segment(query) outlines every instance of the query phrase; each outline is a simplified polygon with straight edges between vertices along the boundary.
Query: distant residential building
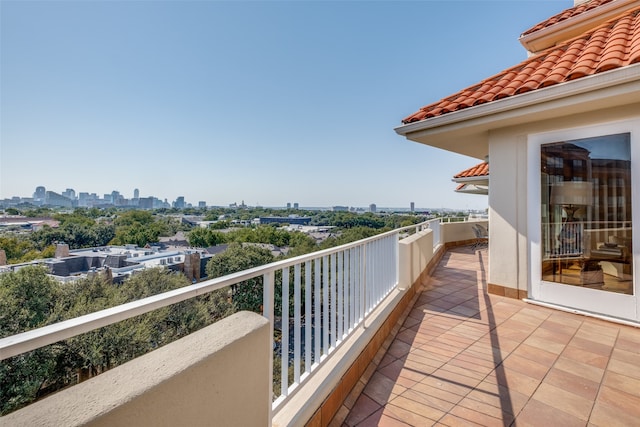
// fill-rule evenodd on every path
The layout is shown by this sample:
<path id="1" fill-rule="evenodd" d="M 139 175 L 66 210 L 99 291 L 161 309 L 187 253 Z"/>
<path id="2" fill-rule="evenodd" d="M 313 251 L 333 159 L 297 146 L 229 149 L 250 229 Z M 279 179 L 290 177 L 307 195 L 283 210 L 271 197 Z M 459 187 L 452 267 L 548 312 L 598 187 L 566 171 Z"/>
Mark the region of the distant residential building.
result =
<path id="1" fill-rule="evenodd" d="M 135 199 L 139 199 L 139 189 L 135 188 L 137 189 L 134 189 L 134 193 L 133 198 Z"/>
<path id="2" fill-rule="evenodd" d="M 201 208 L 206 208 L 206 201 L 199 201 L 198 203 L 198 207 Z"/>
<path id="3" fill-rule="evenodd" d="M 414 202 L 410 202 L 410 211 L 413 212 L 415 211 L 415 204 Z"/>
<path id="4" fill-rule="evenodd" d="M 375 213 L 377 209 L 377 208 L 376 204 L 370 204 L 369 209 L 370 212 Z"/>
<path id="5" fill-rule="evenodd" d="M 349 211 L 349 207 L 347 206 L 333 206 L 332 209 L 334 212 L 339 211 L 345 211 L 345 212 Z"/>
<path id="6" fill-rule="evenodd" d="M 100 274 L 104 274 L 115 283 L 120 283 L 136 272 L 148 268 L 161 267 L 178 272 L 183 272 L 190 280 L 197 282 L 206 276 L 206 265 L 212 256 L 204 249 L 196 250 L 192 249 L 184 250 L 164 250 L 159 246 L 140 248 L 134 245 L 101 247 L 75 250 L 70 251 L 67 244 L 59 244 L 56 248 L 56 257 L 26 263 L 7 265 L 0 267 L 0 274 L 11 271 L 15 271 L 23 267 L 35 264 L 44 264 L 54 279 L 63 282 L 71 281 Z"/>
<path id="7" fill-rule="evenodd" d="M 291 204 L 289 201 L 286 206 L 288 208 L 286 209 L 291 209 Z"/>
<path id="8" fill-rule="evenodd" d="M 295 202 L 293 205 L 293 209 L 296 210 L 300 209 L 299 208 L 299 203 Z"/>

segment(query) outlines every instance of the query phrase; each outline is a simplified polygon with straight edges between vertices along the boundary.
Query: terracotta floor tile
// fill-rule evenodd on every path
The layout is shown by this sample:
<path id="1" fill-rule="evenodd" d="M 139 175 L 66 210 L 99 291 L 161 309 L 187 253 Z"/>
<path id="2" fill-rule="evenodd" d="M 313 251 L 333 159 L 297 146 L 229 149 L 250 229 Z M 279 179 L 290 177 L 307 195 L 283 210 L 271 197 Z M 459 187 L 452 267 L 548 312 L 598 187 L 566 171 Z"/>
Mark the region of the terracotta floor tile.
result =
<path id="1" fill-rule="evenodd" d="M 502 419 L 493 417 L 484 413 L 465 407 L 461 405 L 458 405 L 450 411 L 450 414 L 463 419 L 483 426 L 492 427 L 504 427 L 504 423 Z"/>
<path id="2" fill-rule="evenodd" d="M 482 427 L 485 425 L 472 422 L 466 419 L 455 416 L 451 414 L 447 414 L 439 421 L 439 425 L 451 427 Z"/>
<path id="3" fill-rule="evenodd" d="M 432 374 L 430 378 L 436 378 L 441 381 L 445 381 L 451 384 L 454 384 L 462 388 L 467 390 L 462 393 L 466 394 L 477 385 L 481 382 L 483 378 L 471 377 L 463 373 L 458 372 L 454 372 L 445 365 L 445 366 L 439 369 Z"/>
<path id="4" fill-rule="evenodd" d="M 566 391 L 591 400 L 595 399 L 597 395 L 600 386 L 600 382 L 595 382 L 587 379 L 583 376 L 577 375 L 558 369 L 551 369 L 543 382 L 554 386 Z"/>
<path id="5" fill-rule="evenodd" d="M 608 427 L 619 426 L 621 427 L 634 426 L 638 425 L 638 417 L 623 411 L 620 411 L 617 407 L 598 400 L 595 404 L 590 417 L 590 425 L 601 427 Z"/>
<path id="6" fill-rule="evenodd" d="M 388 352 L 391 356 L 398 358 L 403 356 L 407 354 L 411 349 L 411 345 L 401 341 L 397 340 L 389 347 Z"/>
<path id="7" fill-rule="evenodd" d="M 411 390 L 422 394 L 430 398 L 432 397 L 456 405 L 464 396 L 459 389 L 452 387 L 449 384 L 422 382 L 411 388 Z"/>
<path id="8" fill-rule="evenodd" d="M 568 372 L 578 376 L 581 376 L 591 381 L 600 383 L 604 374 L 604 369 L 599 368 L 569 359 L 562 355 L 554 364 L 554 368 Z"/>
<path id="9" fill-rule="evenodd" d="M 493 405 L 471 398 L 468 396 L 457 405 L 472 410 L 497 419 L 501 420 L 507 424 L 511 424 L 511 423 L 515 418 L 512 412 L 507 412 L 503 411 L 501 407 Z M 455 414 L 455 410 L 451 412 Z"/>
<path id="10" fill-rule="evenodd" d="M 501 370 L 499 367 L 496 371 L 486 377 L 485 380 L 492 383 L 501 385 L 506 387 L 510 390 L 514 390 L 527 396 L 532 396 L 539 385 L 540 381 L 533 378 L 514 371 L 506 370 Z"/>
<path id="11" fill-rule="evenodd" d="M 633 416 L 640 420 L 640 397 L 606 386 L 602 386 L 598 397 L 598 401 L 609 405 L 616 408 L 620 411 Z"/>
<path id="12" fill-rule="evenodd" d="M 608 357 L 575 347 L 569 346 L 562 352 L 562 357 L 568 359 L 598 368 L 603 369 L 607 366 L 609 359 Z"/>
<path id="13" fill-rule="evenodd" d="M 459 355 L 452 359 L 447 365 L 451 366 L 455 366 L 459 368 L 464 369 L 468 371 L 473 372 L 483 377 L 485 376 L 494 369 L 494 364 L 489 361 L 487 361 L 475 358 L 469 357 L 463 354 L 459 354 Z"/>
<path id="14" fill-rule="evenodd" d="M 640 397 L 640 379 L 633 378 L 625 375 L 610 371 L 606 371 L 604 379 L 602 384 L 612 389 L 622 391 L 626 393 L 630 394 L 636 397 Z"/>
<path id="15" fill-rule="evenodd" d="M 363 421 L 375 412 L 379 410 L 382 406 L 364 394 L 361 394 L 354 405 L 349 414 L 345 419 L 345 423 L 350 426 L 354 426 L 358 424 Z"/>
<path id="16" fill-rule="evenodd" d="M 471 380 L 477 380 L 478 384 L 490 371 L 490 370 L 484 373 L 469 369 L 465 367 L 459 366 L 451 361 L 455 360 L 453 358 L 450 362 L 444 365 L 439 369 L 445 370 L 451 373 L 466 377 L 467 377 Z"/>
<path id="17" fill-rule="evenodd" d="M 585 421 L 581 419 L 536 400 L 530 400 L 519 414 L 516 420 L 516 424 L 518 427 L 522 426 L 529 427 L 552 426 L 573 427 L 585 427 Z"/>
<path id="18" fill-rule="evenodd" d="M 424 392 L 431 392 L 437 397 L 456 403 L 471 390 L 469 387 L 464 385 L 449 381 L 440 377 L 430 376 L 412 388 L 413 390 L 423 391 L 423 386 L 427 386 L 432 389 Z M 450 395 L 456 395 L 454 397 Z M 445 393 L 440 393 L 441 391 Z"/>
<path id="19" fill-rule="evenodd" d="M 550 369 L 549 365 L 541 364 L 513 353 L 502 362 L 505 369 L 515 371 L 538 380 L 542 380 Z"/>
<path id="20" fill-rule="evenodd" d="M 614 346 L 617 336 L 603 335 L 599 333 L 592 331 L 586 329 L 584 325 L 575 333 L 575 338 L 585 339 L 602 345 L 610 348 Z"/>
<path id="21" fill-rule="evenodd" d="M 559 343 L 535 336 L 529 336 L 523 343 L 552 353 L 559 354 L 565 349 L 566 345 L 561 343 Z"/>
<path id="22" fill-rule="evenodd" d="M 609 357 L 612 351 L 612 346 L 604 344 L 588 339 L 578 336 L 576 336 L 569 342 L 568 347 L 574 347 L 594 353 Z"/>
<path id="23" fill-rule="evenodd" d="M 624 375 L 629 376 L 633 378 L 640 379 L 640 366 L 633 364 L 613 359 L 611 359 L 608 365 L 606 370 L 614 372 Z"/>
<path id="24" fill-rule="evenodd" d="M 532 361 L 534 361 L 546 366 L 551 366 L 557 360 L 558 356 L 557 354 L 538 348 L 530 346 L 526 344 L 522 344 L 513 351 L 511 355 L 516 355 Z"/>
<path id="25" fill-rule="evenodd" d="M 616 342 L 616 348 L 640 354 L 640 343 L 637 342 L 632 339 L 629 339 L 625 337 L 620 336 Z"/>
<path id="26" fill-rule="evenodd" d="M 525 395 L 507 387 L 494 383 L 484 381 L 468 394 L 467 397 L 493 406 L 499 408 L 503 412 L 514 415 L 518 414 L 529 400 L 530 396 Z"/>
<path id="27" fill-rule="evenodd" d="M 468 247 L 449 250 L 413 302 L 403 313 L 404 323 L 392 326 L 392 337 L 384 341 L 388 351 L 381 350 L 375 356 L 380 365 L 371 364 L 343 403 L 331 425 L 357 426 L 405 426 L 409 425 L 468 426 L 597 426 L 602 427 L 640 425 L 640 329 L 528 304 L 522 301 L 485 293 L 486 271 L 482 271 L 477 257 L 482 255 L 485 268 L 488 263 L 486 252 L 473 254 Z"/>
<path id="28" fill-rule="evenodd" d="M 571 341 L 571 340 L 576 334 L 567 333 L 548 329 L 540 327 L 535 330 L 531 335 L 533 337 L 537 337 L 551 341 L 557 343 L 565 345 Z"/>
<path id="29" fill-rule="evenodd" d="M 560 319 L 552 315 L 546 320 L 540 324 L 540 328 L 569 335 L 574 335 L 579 328 L 582 322 L 577 321 L 572 323 L 567 321 L 567 316 Z"/>
<path id="30" fill-rule="evenodd" d="M 363 393 L 381 405 L 383 405 L 392 397 L 404 391 L 406 388 L 397 385 L 394 381 L 383 375 L 377 372 L 376 372 L 367 383 L 366 387 L 364 388 Z"/>
<path id="31" fill-rule="evenodd" d="M 405 427 L 410 425 L 393 418 L 383 414 L 385 408 L 381 408 L 369 417 L 358 424 L 357 423 L 357 427 L 379 427 L 383 426 L 388 427 Z"/>
<path id="32" fill-rule="evenodd" d="M 532 398 L 571 415 L 582 420 L 587 421 L 593 405 L 593 400 L 576 395 L 556 386 L 544 382 L 536 391 Z"/>
<path id="33" fill-rule="evenodd" d="M 617 360 L 628 363 L 633 365 L 640 366 L 640 354 L 633 352 L 617 348 L 614 349 L 611 355 L 611 360 Z"/>
<path id="34" fill-rule="evenodd" d="M 388 403 L 383 409 L 383 414 L 403 422 L 411 426 L 417 426 L 432 425 L 436 421 L 417 413 L 408 410 L 401 407 L 397 406 L 392 403 Z"/>
<path id="35" fill-rule="evenodd" d="M 434 396 L 433 393 L 422 393 L 417 389 L 413 388 L 405 391 L 401 396 L 419 403 L 419 404 L 429 406 L 433 408 L 438 409 L 443 412 L 449 412 L 461 398 L 460 396 L 454 395 L 454 403 Z M 426 387 L 422 387 L 422 390 L 426 390 Z"/>
<path id="36" fill-rule="evenodd" d="M 601 335 L 608 336 L 614 339 L 618 336 L 620 330 L 620 326 L 612 323 L 593 318 L 587 318 L 583 324 L 580 329 L 582 331 L 595 333 Z"/>
<path id="37" fill-rule="evenodd" d="M 429 405 L 425 405 L 402 395 L 393 399 L 390 403 L 395 406 L 400 408 L 417 414 L 423 417 L 428 418 L 434 421 L 439 420 L 446 412 Z"/>

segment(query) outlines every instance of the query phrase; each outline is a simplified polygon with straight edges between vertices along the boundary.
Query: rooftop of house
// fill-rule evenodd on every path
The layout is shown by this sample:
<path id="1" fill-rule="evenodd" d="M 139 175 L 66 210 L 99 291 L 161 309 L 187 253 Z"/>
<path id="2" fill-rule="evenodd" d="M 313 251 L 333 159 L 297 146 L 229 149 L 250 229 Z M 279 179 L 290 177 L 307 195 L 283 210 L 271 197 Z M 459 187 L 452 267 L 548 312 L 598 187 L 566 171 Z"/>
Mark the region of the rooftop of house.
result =
<path id="1" fill-rule="evenodd" d="M 489 162 L 483 162 L 476 165 L 458 173 L 458 174 L 454 175 L 454 180 L 466 178 L 477 177 L 484 177 L 489 176 Z"/>
<path id="2" fill-rule="evenodd" d="M 577 36 L 544 50 L 513 67 L 507 69 L 476 84 L 439 101 L 427 105 L 402 120 L 403 124 L 416 122 L 507 98 L 557 85 L 601 73 L 640 63 L 640 7 L 637 2 L 631 2 L 623 13 L 603 23 L 598 24 Z M 609 2 L 602 0 L 594 0 L 586 4 L 576 6 L 572 12 L 563 12 L 575 17 L 578 11 L 593 7 L 605 7 Z M 618 0 L 610 4 L 629 4 L 624 0 Z M 546 26 L 551 25 L 548 20 Z"/>
<path id="3" fill-rule="evenodd" d="M 615 0 L 593 0 L 589 1 L 586 1 L 563 11 L 537 24 L 531 28 L 525 31 L 522 35 L 525 35 L 533 33 L 542 29 L 550 27 L 556 24 L 594 9 L 602 5 L 613 2 Z"/>

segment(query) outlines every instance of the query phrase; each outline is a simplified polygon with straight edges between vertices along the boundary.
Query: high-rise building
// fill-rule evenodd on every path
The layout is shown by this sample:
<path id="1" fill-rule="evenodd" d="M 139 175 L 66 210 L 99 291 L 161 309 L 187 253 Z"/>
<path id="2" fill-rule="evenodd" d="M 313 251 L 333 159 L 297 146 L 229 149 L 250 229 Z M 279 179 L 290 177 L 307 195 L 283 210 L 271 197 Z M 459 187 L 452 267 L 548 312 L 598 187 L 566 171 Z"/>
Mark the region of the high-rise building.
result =
<path id="1" fill-rule="evenodd" d="M 178 196 L 176 200 L 173 205 L 173 207 L 181 209 L 185 207 L 185 203 L 184 196 Z"/>
<path id="2" fill-rule="evenodd" d="M 299 208 L 299 203 L 295 202 L 293 205 L 293 208 L 296 210 L 300 209 Z"/>
<path id="3" fill-rule="evenodd" d="M 72 200 L 75 200 L 76 198 L 76 194 L 75 190 L 68 188 L 62 193 L 63 196 L 68 198 Z"/>
<path id="4" fill-rule="evenodd" d="M 44 200 L 46 196 L 46 188 L 43 186 L 37 186 L 35 190 L 33 197 L 35 201 L 44 201 Z"/>
<path id="5" fill-rule="evenodd" d="M 410 202 L 410 211 L 413 212 L 415 211 L 415 204 L 414 202 Z"/>
<path id="6" fill-rule="evenodd" d="M 135 188 L 137 189 L 134 189 L 134 193 L 133 198 L 135 199 L 139 199 L 139 189 Z"/>
<path id="7" fill-rule="evenodd" d="M 370 204 L 369 208 L 370 212 L 375 213 L 377 209 L 377 208 L 376 204 Z"/>

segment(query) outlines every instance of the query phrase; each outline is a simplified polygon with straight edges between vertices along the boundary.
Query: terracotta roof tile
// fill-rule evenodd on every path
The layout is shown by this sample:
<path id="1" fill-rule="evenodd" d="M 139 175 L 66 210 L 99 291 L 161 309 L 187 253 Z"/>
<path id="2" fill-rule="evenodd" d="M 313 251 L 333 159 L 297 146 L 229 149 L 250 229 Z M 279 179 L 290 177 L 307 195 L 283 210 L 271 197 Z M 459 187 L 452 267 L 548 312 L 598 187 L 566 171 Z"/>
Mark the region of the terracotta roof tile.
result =
<path id="1" fill-rule="evenodd" d="M 476 165 L 459 173 L 454 176 L 454 178 L 467 178 L 474 177 L 489 176 L 489 162 L 483 162 Z"/>
<path id="2" fill-rule="evenodd" d="M 405 124 L 423 120 L 466 108 L 490 102 L 603 72 L 631 65 L 640 62 L 640 8 L 636 8 L 578 37 L 551 48 L 481 82 L 444 99 L 426 106 L 401 121 Z M 606 2 L 593 0 L 588 4 L 595 3 L 602 4 Z"/>
<path id="3" fill-rule="evenodd" d="M 522 35 L 527 35 L 551 26 L 557 23 L 568 19 L 605 4 L 614 0 L 592 0 L 581 4 L 565 10 L 538 24 L 523 33 Z"/>

